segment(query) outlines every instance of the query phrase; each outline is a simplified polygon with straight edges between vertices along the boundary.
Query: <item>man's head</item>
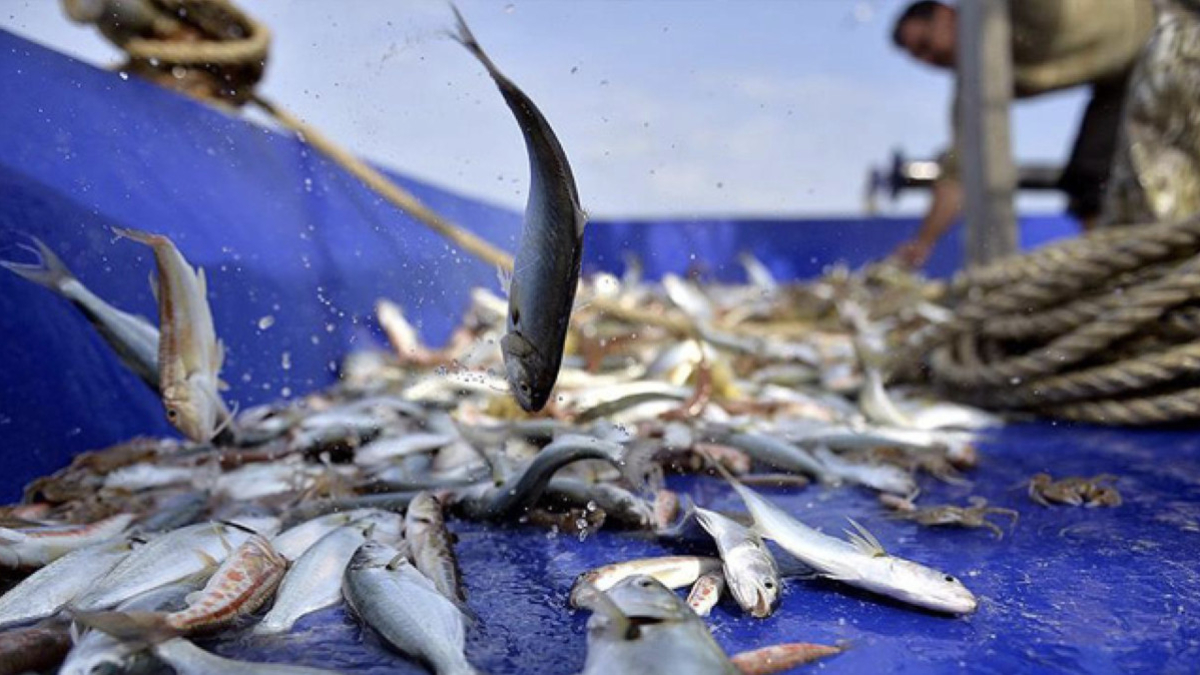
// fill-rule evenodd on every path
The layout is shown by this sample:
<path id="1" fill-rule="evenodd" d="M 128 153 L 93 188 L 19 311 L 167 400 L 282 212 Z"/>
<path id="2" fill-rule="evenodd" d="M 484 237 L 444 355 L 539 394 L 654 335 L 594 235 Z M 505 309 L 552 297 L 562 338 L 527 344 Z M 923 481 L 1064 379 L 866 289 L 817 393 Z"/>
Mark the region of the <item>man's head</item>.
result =
<path id="1" fill-rule="evenodd" d="M 957 33 L 957 12 L 955 8 L 936 0 L 918 0 L 907 7 L 896 21 L 893 33 L 893 40 L 896 45 L 910 54 L 913 58 L 933 66 L 943 68 L 954 68 L 956 61 Z"/>

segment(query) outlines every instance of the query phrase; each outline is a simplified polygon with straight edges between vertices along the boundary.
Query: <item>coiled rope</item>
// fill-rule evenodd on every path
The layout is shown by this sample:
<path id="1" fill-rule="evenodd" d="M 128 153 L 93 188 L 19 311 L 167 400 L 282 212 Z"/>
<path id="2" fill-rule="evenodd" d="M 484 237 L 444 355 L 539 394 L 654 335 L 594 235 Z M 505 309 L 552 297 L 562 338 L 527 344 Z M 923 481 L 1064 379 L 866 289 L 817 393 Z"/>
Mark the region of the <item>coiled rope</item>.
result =
<path id="1" fill-rule="evenodd" d="M 954 397 L 994 409 L 1030 412 L 1046 416 L 1102 424 L 1154 424 L 1200 419 L 1200 216 L 1177 222 L 1108 229 L 958 275 L 948 286 L 947 297 L 955 312 L 954 318 L 925 334 L 916 347 L 925 359 L 931 384 Z"/>

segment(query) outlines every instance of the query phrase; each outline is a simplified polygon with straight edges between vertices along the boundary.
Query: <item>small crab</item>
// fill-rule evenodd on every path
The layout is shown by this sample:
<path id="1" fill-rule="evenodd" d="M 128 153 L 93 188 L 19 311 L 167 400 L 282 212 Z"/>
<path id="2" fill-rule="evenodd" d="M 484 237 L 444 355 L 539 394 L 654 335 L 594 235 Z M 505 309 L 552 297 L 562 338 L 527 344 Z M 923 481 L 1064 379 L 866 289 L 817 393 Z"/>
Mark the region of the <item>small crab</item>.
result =
<path id="1" fill-rule="evenodd" d="M 965 507 L 950 505 L 927 507 L 918 507 L 911 501 L 916 497 L 902 498 L 887 494 L 888 499 L 881 498 L 884 504 L 893 509 L 895 518 L 914 521 L 921 525 L 934 526 L 984 527 L 992 531 L 999 539 L 1003 537 L 1003 531 L 999 526 L 986 519 L 989 514 L 996 514 L 1011 517 L 1011 527 L 1015 527 L 1020 514 L 1012 509 L 988 506 L 986 498 L 976 496 L 970 497 L 968 501 L 970 505 Z"/>
<path id="2" fill-rule="evenodd" d="M 1090 507 L 1118 506 L 1123 502 L 1120 493 L 1112 483 L 1118 480 L 1116 476 L 1105 474 L 1098 475 L 1091 478 L 1068 477 L 1055 482 L 1049 474 L 1039 473 L 1030 478 L 1028 491 L 1032 500 L 1044 506 L 1049 506 L 1053 503 Z"/>

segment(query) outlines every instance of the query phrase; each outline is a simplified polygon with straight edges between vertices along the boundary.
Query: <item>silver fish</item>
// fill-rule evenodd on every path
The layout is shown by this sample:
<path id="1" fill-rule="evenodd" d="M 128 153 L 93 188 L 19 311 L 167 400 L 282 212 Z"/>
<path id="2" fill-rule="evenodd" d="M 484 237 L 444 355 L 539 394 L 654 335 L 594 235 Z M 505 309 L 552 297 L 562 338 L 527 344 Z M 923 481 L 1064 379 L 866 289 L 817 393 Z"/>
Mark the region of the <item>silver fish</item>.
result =
<path id="1" fill-rule="evenodd" d="M 219 374 L 224 358 L 223 344 L 217 339 L 207 298 L 206 280 L 203 270 L 194 270 L 168 237 L 138 231 L 114 228 L 116 234 L 149 246 L 153 249 L 158 267 L 159 340 L 158 367 L 162 398 L 168 420 L 189 439 L 206 443 L 217 434 L 221 426 L 229 422 L 230 413 L 219 393 Z"/>
<path id="2" fill-rule="evenodd" d="M 106 573 L 129 553 L 134 544 L 128 538 L 98 544 L 69 553 L 43 567 L 0 596 L 0 628 L 6 627 L 50 616 L 82 592 L 90 588 L 95 581 Z"/>
<path id="3" fill-rule="evenodd" d="M 913 494 L 917 489 L 917 484 L 911 474 L 896 466 L 889 464 L 866 464 L 851 462 L 822 447 L 817 447 L 813 454 L 826 466 L 830 477 L 865 486 L 880 491 L 903 496 Z"/>
<path id="4" fill-rule="evenodd" d="M 74 611 L 91 612 L 110 608 L 134 596 L 156 588 L 187 579 L 211 576 L 231 551 L 250 538 L 253 533 L 247 529 L 220 523 L 200 523 L 175 530 L 155 537 L 123 559 L 95 584 L 91 591 L 76 598 L 69 605 Z M 277 526 L 268 521 L 255 522 L 257 531 L 265 535 L 272 533 Z"/>
<path id="5" fill-rule="evenodd" d="M 368 541 L 361 546 L 351 560 L 343 582 L 343 594 L 353 611 L 362 621 L 380 634 L 386 642 L 400 652 L 420 659 L 439 675 L 470 675 L 477 672 L 467 661 L 464 653 L 465 637 L 465 618 L 462 611 L 436 589 L 432 582 L 411 565 L 401 552 L 378 542 Z"/>
<path id="6" fill-rule="evenodd" d="M 691 585 L 704 575 L 720 571 L 722 567 L 721 559 L 703 556 L 663 556 L 630 560 L 602 566 L 583 573 L 574 582 L 570 595 L 571 605 L 578 606 L 581 595 L 590 588 L 600 591 L 606 591 L 625 579 L 636 576 L 649 576 L 671 589 L 680 588 Z"/>
<path id="7" fill-rule="evenodd" d="M 588 623 L 587 654 L 583 675 L 618 673 L 629 675 L 672 673 L 738 675 L 738 671 L 714 640 L 700 617 L 672 591 L 649 576 L 633 576 L 604 592 L 593 589 L 583 594 L 582 605 L 594 612 Z"/>
<path id="8" fill-rule="evenodd" d="M 531 182 L 523 229 L 510 284 L 506 334 L 500 341 L 508 382 L 519 405 L 526 411 L 538 411 L 544 407 L 557 379 L 574 299 L 578 285 L 586 219 L 567 157 L 549 124 L 531 100 L 496 67 L 473 36 L 458 10 L 454 8 L 457 24 L 456 39 L 481 62 L 501 92 L 524 134 L 531 170 Z"/>
<path id="9" fill-rule="evenodd" d="M 854 521 L 850 521 L 858 532 L 848 532 L 849 542 L 826 535 L 800 522 L 728 474 L 722 471 L 743 501 L 754 518 L 756 531 L 762 536 L 776 541 L 782 548 L 822 576 L 930 610 L 954 614 L 972 613 L 977 607 L 977 599 L 959 580 L 945 573 L 918 563 L 889 555 L 872 535 Z"/>
<path id="10" fill-rule="evenodd" d="M 156 645 L 153 649 L 155 655 L 170 666 L 179 675 L 336 675 L 336 671 L 286 664 L 239 661 L 218 656 L 202 649 L 186 639 L 177 638 Z"/>
<path id="11" fill-rule="evenodd" d="M 17 246 L 37 255 L 39 263 L 31 265 L 0 260 L 1 266 L 30 281 L 57 293 L 72 303 L 87 319 L 116 354 L 122 363 L 155 391 L 159 390 L 158 356 L 159 332 L 146 318 L 117 309 L 97 296 L 75 277 L 56 254 L 38 238 L 31 237 L 36 248 L 21 244 Z"/>
<path id="12" fill-rule="evenodd" d="M 453 547 L 454 537 L 446 527 L 441 503 L 428 492 L 421 492 L 411 501 L 405 516 L 405 540 L 409 545 L 414 564 L 419 571 L 432 581 L 435 587 L 446 597 L 461 604 L 466 600 L 460 571 Z"/>
<path id="13" fill-rule="evenodd" d="M 0 567 L 41 567 L 73 551 L 113 539 L 122 533 L 136 518 L 130 514 L 118 514 L 97 522 L 81 525 L 57 525 L 16 529 L 0 528 Z"/>
<path id="14" fill-rule="evenodd" d="M 770 616 L 778 604 L 781 584 L 774 558 L 757 534 L 738 523 L 715 512 L 696 507 L 695 512 L 699 523 L 713 538 L 721 554 L 725 579 L 733 596 L 743 610 L 758 618 Z"/>
<path id="15" fill-rule="evenodd" d="M 404 522 L 399 514 L 374 508 L 354 508 L 316 517 L 290 528 L 275 537 L 272 541 L 274 548 L 290 561 L 296 561 L 311 547 L 328 534 L 342 527 L 361 520 L 365 525 L 374 524 L 380 539 L 398 538 Z"/>
<path id="16" fill-rule="evenodd" d="M 347 565 L 358 548 L 366 539 L 366 528 L 354 524 L 337 528 L 323 537 L 301 555 L 291 567 L 280 585 L 275 601 L 270 610 L 253 630 L 255 634 L 263 635 L 289 632 L 299 619 L 310 613 L 340 603 L 342 581 Z"/>
<path id="17" fill-rule="evenodd" d="M 143 672 L 139 667 L 143 661 L 153 660 L 160 669 L 161 664 L 136 641 L 126 641 L 99 630 L 80 631 L 76 624 L 72 629 L 72 637 L 74 645 L 58 671 L 58 675 L 96 675 Z M 165 586 L 134 597 L 119 605 L 118 610 L 123 612 L 144 611 L 169 611 L 181 608 L 187 595 L 198 589 L 197 584 L 184 582 Z"/>

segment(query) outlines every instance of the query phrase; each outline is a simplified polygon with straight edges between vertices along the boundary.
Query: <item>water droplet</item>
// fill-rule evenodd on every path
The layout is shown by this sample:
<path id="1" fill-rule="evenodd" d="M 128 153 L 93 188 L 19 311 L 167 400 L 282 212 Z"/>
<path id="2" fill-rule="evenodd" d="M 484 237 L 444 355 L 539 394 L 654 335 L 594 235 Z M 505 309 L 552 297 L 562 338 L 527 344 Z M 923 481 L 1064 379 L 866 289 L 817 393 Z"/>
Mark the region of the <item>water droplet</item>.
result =
<path id="1" fill-rule="evenodd" d="M 586 510 L 590 512 L 594 512 L 598 507 L 596 501 L 589 501 L 586 505 Z"/>
<path id="2" fill-rule="evenodd" d="M 291 369 L 291 363 L 290 352 L 285 351 L 281 353 L 281 368 L 286 371 Z"/>
<path id="3" fill-rule="evenodd" d="M 516 9 L 515 4 L 509 3 L 504 8 L 504 12 L 508 14 L 512 14 Z"/>
<path id="4" fill-rule="evenodd" d="M 259 330 L 266 330 L 273 326 L 275 322 L 275 319 L 273 315 L 265 315 L 258 320 L 257 325 Z"/>
<path id="5" fill-rule="evenodd" d="M 187 75 L 187 71 L 184 67 L 180 66 L 176 66 L 171 69 L 172 76 L 176 79 L 182 79 Z"/>
<path id="6" fill-rule="evenodd" d="M 123 71 L 118 72 L 119 78 L 125 81 L 129 79 L 129 74 Z"/>

